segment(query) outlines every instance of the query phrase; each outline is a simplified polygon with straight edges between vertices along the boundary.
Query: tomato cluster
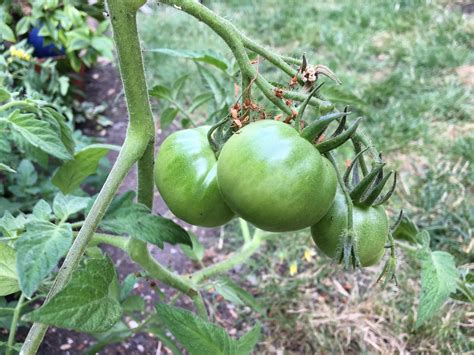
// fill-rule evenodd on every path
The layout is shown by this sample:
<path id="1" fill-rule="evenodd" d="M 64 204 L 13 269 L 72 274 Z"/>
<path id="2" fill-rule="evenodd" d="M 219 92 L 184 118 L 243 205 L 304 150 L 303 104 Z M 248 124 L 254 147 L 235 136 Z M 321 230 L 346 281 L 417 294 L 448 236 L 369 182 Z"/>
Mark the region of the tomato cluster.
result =
<path id="1" fill-rule="evenodd" d="M 248 221 L 260 229 L 273 232 L 295 231 L 309 227 L 317 247 L 330 257 L 336 257 L 343 245 L 343 238 L 348 222 L 348 208 L 333 166 L 327 158 L 321 154 L 314 138 L 310 139 L 290 125 L 279 121 L 267 119 L 253 122 L 236 131 L 222 146 L 217 157 L 208 139 L 210 127 L 206 126 L 178 131 L 170 135 L 162 144 L 156 159 L 155 172 L 155 182 L 161 196 L 175 215 L 190 224 L 207 227 L 219 226 L 238 216 Z M 383 207 L 373 207 L 369 205 L 354 205 L 352 210 L 353 230 L 357 238 L 354 246 L 362 266 L 369 266 L 378 262 L 383 255 L 386 239 L 389 232 L 388 221 Z M 333 113 L 328 119 L 328 123 L 336 117 Z"/>

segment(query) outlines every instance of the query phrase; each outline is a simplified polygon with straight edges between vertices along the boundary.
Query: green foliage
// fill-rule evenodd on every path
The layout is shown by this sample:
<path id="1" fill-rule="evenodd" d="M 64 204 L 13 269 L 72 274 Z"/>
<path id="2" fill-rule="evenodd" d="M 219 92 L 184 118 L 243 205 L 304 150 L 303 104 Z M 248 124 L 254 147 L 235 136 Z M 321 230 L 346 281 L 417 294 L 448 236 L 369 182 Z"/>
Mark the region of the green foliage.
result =
<path id="1" fill-rule="evenodd" d="M 51 182 L 61 190 L 65 194 L 71 193 L 80 187 L 81 183 L 83 183 L 86 178 L 95 173 L 99 167 L 100 160 L 107 155 L 110 150 L 118 150 L 119 147 L 110 145 L 100 144 L 93 144 L 83 148 L 79 151 L 75 153 L 73 159 L 65 163 L 57 170 L 52 178 Z"/>
<path id="2" fill-rule="evenodd" d="M 169 219 L 159 216 L 151 214 L 149 209 L 144 204 L 133 203 L 133 194 L 125 194 L 121 199 L 117 199 L 116 202 L 106 215 L 100 225 L 102 229 L 119 234 L 127 233 L 132 237 L 156 245 L 162 249 L 165 242 L 172 244 L 178 244 L 192 245 L 191 239 L 186 231 L 181 227 Z"/>
<path id="3" fill-rule="evenodd" d="M 93 14 L 89 5 L 85 7 L 80 1 L 66 1 L 63 5 L 60 1 L 37 0 L 31 3 L 31 15 L 22 15 L 16 24 L 11 22 L 11 28 L 1 21 L 0 23 L 6 35 L 5 39 L 14 42 L 33 28 L 39 29 L 39 35 L 44 38 L 45 45 L 52 43 L 59 49 L 64 48 L 69 64 L 74 71 L 80 71 L 82 63 L 89 67 L 95 64 L 99 56 L 112 59 L 113 42 L 107 34 L 108 22 L 98 16 L 99 23 L 95 29 L 90 26 L 87 21 L 89 14 Z M 2 5 L 4 12 L 17 10 L 8 3 Z M 100 5 L 94 5 L 98 8 L 94 12 L 101 11 Z M 14 27 L 17 39 L 12 31 Z"/>
<path id="4" fill-rule="evenodd" d="M 430 236 L 425 230 L 416 238 L 422 241 L 423 245 L 422 249 L 416 254 L 420 257 L 422 270 L 421 277 L 421 282 L 422 288 L 416 323 L 417 328 L 431 318 L 437 313 L 439 309 L 448 298 L 450 294 L 455 292 L 459 275 L 454 262 L 454 257 L 448 253 L 440 251 L 436 251 L 432 252 L 429 248 Z"/>
<path id="5" fill-rule="evenodd" d="M 20 289 L 18 283 L 18 278 L 16 270 L 16 255 L 14 249 L 5 244 L 0 242 L 0 296 L 8 295 L 16 292 Z"/>
<path id="6" fill-rule="evenodd" d="M 117 282 L 115 269 L 111 260 L 107 258 L 90 260 L 80 269 L 75 273 L 67 286 L 57 294 L 46 304 L 25 316 L 28 320 L 35 321 L 64 328 L 72 329 L 85 332 L 102 332 L 111 328 L 119 319 L 122 313 L 122 310 L 114 291 Z"/>
<path id="7" fill-rule="evenodd" d="M 260 336 L 261 329 L 258 323 L 250 332 L 243 336 L 238 340 L 234 340 L 226 333 L 224 329 L 214 324 L 208 322 L 188 311 L 161 303 L 156 306 L 159 317 L 180 343 L 188 350 L 191 355 L 203 355 L 211 353 L 214 354 L 233 354 L 240 355 L 249 354 L 256 344 Z"/>

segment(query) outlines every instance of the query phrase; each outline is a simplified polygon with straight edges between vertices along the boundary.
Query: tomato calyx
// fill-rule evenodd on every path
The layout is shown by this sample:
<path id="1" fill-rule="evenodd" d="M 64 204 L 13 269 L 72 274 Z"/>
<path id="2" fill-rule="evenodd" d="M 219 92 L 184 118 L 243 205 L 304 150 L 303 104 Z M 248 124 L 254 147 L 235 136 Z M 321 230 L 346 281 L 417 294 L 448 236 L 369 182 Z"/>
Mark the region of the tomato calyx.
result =
<path id="1" fill-rule="evenodd" d="M 338 263 L 344 263 L 344 266 L 347 270 L 351 265 L 355 269 L 361 266 L 357 249 L 357 235 L 352 228 L 344 231 L 341 238 L 341 242 L 339 247 L 340 249 L 337 253 L 339 256 Z"/>
<path id="2" fill-rule="evenodd" d="M 386 262 L 382 271 L 376 281 L 378 283 L 382 282 L 382 288 L 384 288 L 389 282 L 393 280 L 396 286 L 398 283 L 396 275 L 397 259 L 395 252 L 395 246 L 394 242 L 393 233 L 398 227 L 402 220 L 403 216 L 403 210 L 401 210 L 397 219 L 395 223 L 391 226 L 390 226 L 388 238 L 390 243 L 385 247 L 390 249 L 390 254 L 389 258 Z"/>
<path id="3" fill-rule="evenodd" d="M 385 174 L 384 171 L 385 163 L 380 156 L 378 161 L 374 162 L 370 171 L 366 172 L 364 177 L 364 171 L 362 171 L 362 178 L 360 177 L 359 170 L 363 156 L 363 155 L 367 150 L 367 148 L 358 153 L 347 168 L 343 178 L 345 186 L 349 191 L 350 196 L 355 205 L 365 207 L 378 206 L 386 202 L 392 195 L 396 187 L 397 179 L 397 174 L 392 170 Z M 387 183 L 393 174 L 392 187 L 382 196 L 382 192 Z"/>

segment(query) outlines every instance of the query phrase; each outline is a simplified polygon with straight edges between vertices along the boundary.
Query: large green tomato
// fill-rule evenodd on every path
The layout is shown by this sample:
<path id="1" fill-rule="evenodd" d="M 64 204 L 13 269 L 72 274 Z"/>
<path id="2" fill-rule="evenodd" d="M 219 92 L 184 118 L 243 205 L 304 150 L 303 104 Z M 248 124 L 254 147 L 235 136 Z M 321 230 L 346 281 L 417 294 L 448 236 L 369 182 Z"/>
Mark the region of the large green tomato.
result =
<path id="1" fill-rule="evenodd" d="M 353 228 L 358 238 L 357 247 L 358 254 L 361 265 L 365 267 L 376 264 L 383 256 L 385 249 L 385 245 L 389 231 L 389 226 L 387 217 L 385 211 L 382 206 L 374 207 L 364 207 L 354 206 L 353 211 Z M 316 224 L 311 229 L 312 236 L 318 248 L 331 258 L 335 257 L 337 252 L 340 248 L 341 238 L 345 228 L 347 227 L 347 206 L 343 193 L 338 189 L 334 203 L 326 215 Z"/>
<path id="2" fill-rule="evenodd" d="M 218 160 L 218 184 L 225 201 L 233 211 L 262 230 L 278 232 L 297 230 L 311 226 L 324 216 L 330 207 L 335 195 L 337 182 L 334 170 L 329 161 L 323 157 L 311 143 L 301 137 L 295 129 L 288 125 L 274 120 L 262 120 L 250 124 L 238 131 L 225 143 Z"/>
<path id="3" fill-rule="evenodd" d="M 155 183 L 162 197 L 172 212 L 179 218 L 191 224 L 207 227 L 215 227 L 226 223 L 235 215 L 224 202 L 218 188 L 216 177 L 217 168 L 216 159 L 207 139 L 208 126 L 196 128 L 178 131 L 168 136 L 162 144 L 156 158 L 155 165 Z"/>

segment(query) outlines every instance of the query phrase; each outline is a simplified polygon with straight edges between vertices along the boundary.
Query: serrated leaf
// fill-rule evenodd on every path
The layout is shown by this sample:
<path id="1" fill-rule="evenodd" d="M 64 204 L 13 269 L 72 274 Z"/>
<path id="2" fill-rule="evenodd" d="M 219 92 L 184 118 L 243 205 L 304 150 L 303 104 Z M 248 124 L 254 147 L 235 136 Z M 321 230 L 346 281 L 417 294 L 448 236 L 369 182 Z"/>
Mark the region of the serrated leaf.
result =
<path id="1" fill-rule="evenodd" d="M 16 271 L 16 257 L 15 250 L 4 243 L 0 242 L 0 296 L 4 296 L 9 295 L 16 292 L 20 290 L 18 279 Z"/>
<path id="2" fill-rule="evenodd" d="M 401 240 L 405 240 L 412 243 L 417 243 L 417 236 L 419 232 L 417 227 L 416 226 L 413 221 L 411 221 L 408 217 L 404 216 L 403 216 L 401 221 L 397 228 L 393 233 L 393 238 Z"/>
<path id="3" fill-rule="evenodd" d="M 57 294 L 47 303 L 37 310 L 27 314 L 25 318 L 31 321 L 36 321 L 57 327 L 71 329 L 84 332 L 103 332 L 111 329 L 116 322 L 120 319 L 122 312 L 121 306 L 115 297 L 112 296 L 112 290 L 116 284 L 116 273 L 113 265 L 110 259 L 106 258 L 102 259 L 93 259 L 88 261 L 85 266 L 75 272 L 71 280 L 64 289 Z"/>
<path id="4" fill-rule="evenodd" d="M 240 300 L 240 304 L 244 304 L 250 307 L 259 313 L 263 313 L 264 309 L 262 305 L 257 301 L 255 297 L 236 283 L 231 279 L 227 277 L 222 277 L 217 281 L 227 289 L 225 290 L 231 290 L 232 294 Z M 217 292 L 221 291 L 223 290 L 215 288 Z M 221 294 L 224 298 L 226 297 Z M 229 298 L 228 300 L 232 302 Z"/>
<path id="5" fill-rule="evenodd" d="M 52 183 L 60 189 L 65 194 L 69 194 L 77 189 L 86 178 L 96 172 L 98 168 L 100 160 L 111 150 L 118 150 L 118 146 L 98 144 L 94 144 L 84 148 L 73 156 L 75 157 L 61 166 L 56 172 L 52 179 Z"/>
<path id="6" fill-rule="evenodd" d="M 0 220 L 0 231 L 6 235 L 11 237 L 15 236 L 16 232 L 23 229 L 27 221 L 23 214 L 19 214 L 16 218 L 8 211 L 6 211 Z"/>
<path id="7" fill-rule="evenodd" d="M 160 319 L 163 323 L 171 332 L 175 337 L 188 351 L 190 355 L 207 355 L 211 354 L 216 355 L 223 354 L 221 355 L 236 354 L 237 349 L 236 342 L 228 335 L 224 329 L 216 325 L 206 321 L 190 312 L 186 310 L 170 306 L 160 303 L 156 307 Z"/>
<path id="8" fill-rule="evenodd" d="M 13 30 L 4 22 L 0 20 L 0 39 L 11 42 L 16 42 L 16 39 Z"/>
<path id="9" fill-rule="evenodd" d="M 421 261 L 421 295 L 418 308 L 418 313 L 416 323 L 417 329 L 426 321 L 433 317 L 439 310 L 443 304 L 448 298 L 450 294 L 456 291 L 457 282 L 459 279 L 459 274 L 455 264 L 454 257 L 449 253 L 441 251 L 436 251 L 432 252 L 425 248 L 419 254 Z"/>
<path id="10" fill-rule="evenodd" d="M 143 298 L 141 296 L 137 295 L 132 295 L 128 297 L 122 302 L 122 307 L 125 312 L 144 312 L 145 308 L 145 302 Z"/>
<path id="11" fill-rule="evenodd" d="M 144 204 L 136 204 L 129 200 L 125 200 L 119 208 L 115 209 L 112 213 L 108 213 L 100 225 L 104 229 L 114 233 L 121 234 L 126 233 L 133 237 L 153 244 L 163 249 L 164 242 L 171 244 L 184 244 L 191 245 L 191 240 L 187 232 L 180 226 L 169 219 L 159 216 L 151 214 L 149 209 Z"/>
<path id="12" fill-rule="evenodd" d="M 41 220 L 49 221 L 52 211 L 52 210 L 49 204 L 44 200 L 39 200 L 33 208 L 33 209 L 32 213 L 35 218 Z"/>
<path id="13" fill-rule="evenodd" d="M 134 273 L 127 275 L 127 276 L 122 283 L 120 291 L 120 296 L 119 298 L 121 302 L 125 300 L 129 295 L 133 289 L 135 284 L 139 279 Z"/>
<path id="14" fill-rule="evenodd" d="M 337 86 L 324 85 L 321 89 L 322 94 L 326 99 L 335 103 L 341 103 L 346 105 L 350 105 L 356 107 L 361 108 L 367 104 L 364 101 L 355 95 Z"/>
<path id="15" fill-rule="evenodd" d="M 189 233 L 189 234 L 192 244 L 191 246 L 185 245 L 180 245 L 180 247 L 184 254 L 190 259 L 196 261 L 200 261 L 203 259 L 204 255 L 204 251 L 205 251 L 203 246 L 199 241 L 196 235 L 192 233 Z"/>
<path id="16" fill-rule="evenodd" d="M 195 110 L 212 99 L 214 96 L 212 92 L 208 92 L 197 95 L 192 101 L 192 103 L 189 109 L 189 112 L 193 113 Z"/>
<path id="17" fill-rule="evenodd" d="M 177 99 L 179 96 L 183 88 L 185 83 L 189 76 L 189 74 L 184 74 L 176 80 L 175 81 L 173 84 L 173 98 Z"/>
<path id="18" fill-rule="evenodd" d="M 251 330 L 240 338 L 237 343 L 237 354 L 246 355 L 250 354 L 253 349 L 254 349 L 260 338 L 261 334 L 261 324 L 257 323 Z"/>
<path id="19" fill-rule="evenodd" d="M 17 36 L 18 35 L 22 35 L 28 32 L 30 25 L 31 18 L 27 16 L 23 16 L 16 24 L 16 28 L 15 26 Z"/>
<path id="20" fill-rule="evenodd" d="M 168 55 L 181 58 L 190 59 L 195 61 L 204 62 L 212 65 L 224 71 L 228 69 L 228 65 L 224 58 L 220 54 L 209 51 L 200 51 L 182 50 L 178 50 L 166 48 L 159 48 L 155 49 L 149 49 L 146 51 L 153 52 Z"/>
<path id="21" fill-rule="evenodd" d="M 16 111 L 7 118 L 11 128 L 21 135 L 27 142 L 49 154 L 63 160 L 69 160 L 73 158 L 71 153 L 67 149 L 54 130 L 47 122 L 36 119 L 34 114 L 30 113 L 24 114 L 18 112 L 20 111 Z"/>
<path id="22" fill-rule="evenodd" d="M 226 300 L 237 305 L 242 305 L 244 304 L 240 298 L 233 289 L 233 288 L 228 286 L 226 282 L 222 280 L 219 280 L 215 282 L 214 281 L 213 285 L 217 293 L 219 294 Z"/>
<path id="23" fill-rule="evenodd" d="M 164 110 L 160 116 L 160 120 L 161 128 L 165 129 L 168 128 L 173 121 L 177 115 L 179 111 L 177 108 L 176 108 L 169 107 Z"/>
<path id="24" fill-rule="evenodd" d="M 170 100 L 171 98 L 171 91 L 166 87 L 162 85 L 156 85 L 151 89 L 149 91 L 149 95 L 157 98 L 162 99 Z"/>
<path id="25" fill-rule="evenodd" d="M 15 248 L 17 252 L 17 262 L 16 266 L 22 291 L 29 297 L 35 292 L 43 280 L 57 265 L 60 260 L 67 252 L 72 243 L 72 230 L 70 224 L 64 224 L 56 225 L 46 221 L 35 221 L 27 224 L 27 229 L 15 243 Z"/>
<path id="26" fill-rule="evenodd" d="M 220 108 L 219 104 L 225 103 L 226 93 L 224 89 L 221 84 L 210 70 L 200 65 L 199 64 L 198 69 L 201 76 L 205 81 L 209 88 L 213 94 L 214 100 Z"/>
<path id="27" fill-rule="evenodd" d="M 85 209 L 89 204 L 91 199 L 88 197 L 83 197 L 68 195 L 66 196 L 59 192 L 55 197 L 53 201 L 53 210 L 56 217 L 60 220 L 67 221 L 68 217 L 76 213 Z"/>
<path id="28" fill-rule="evenodd" d="M 11 96 L 8 90 L 2 86 L 0 86 L 0 102 L 3 102 L 9 100 Z"/>

